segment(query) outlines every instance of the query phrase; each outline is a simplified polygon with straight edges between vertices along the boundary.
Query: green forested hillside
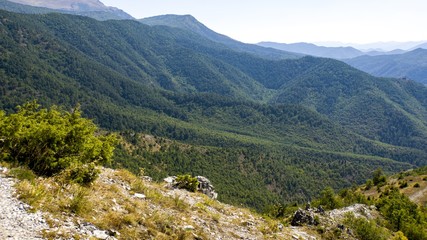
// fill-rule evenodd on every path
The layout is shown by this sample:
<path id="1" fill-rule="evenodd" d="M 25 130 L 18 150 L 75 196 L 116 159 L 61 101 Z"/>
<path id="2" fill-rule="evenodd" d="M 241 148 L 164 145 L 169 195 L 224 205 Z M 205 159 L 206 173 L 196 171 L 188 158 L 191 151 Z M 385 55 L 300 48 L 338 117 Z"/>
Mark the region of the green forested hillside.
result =
<path id="1" fill-rule="evenodd" d="M 345 60 L 348 64 L 376 76 L 386 77 L 407 78 L 427 85 L 427 50 L 425 49 L 419 48 L 402 54 L 385 55 L 375 56 L 362 56 L 350 59 Z"/>
<path id="2" fill-rule="evenodd" d="M 198 175 L 207 175 L 217 187 L 222 199 L 229 202 L 242 203 L 259 209 L 275 201 L 300 201 L 312 198 L 326 185 L 340 188 L 365 181 L 376 167 L 392 172 L 427 163 L 426 150 L 426 88 L 413 82 L 376 78 L 354 69 L 338 61 L 309 57 L 292 60 L 271 60 L 239 51 L 189 32 L 163 26 L 152 27 L 130 20 L 101 22 L 85 17 L 58 14 L 26 15 L 0 11 L 0 107 L 8 112 L 14 111 L 16 105 L 35 99 L 44 105 L 59 104 L 68 110 L 80 102 L 82 111 L 106 130 L 120 131 L 135 147 L 129 150 L 123 142 L 116 157 L 116 164 L 137 171 L 141 166 L 158 179 L 166 175 L 189 172 Z M 141 132 L 178 141 L 157 151 L 146 150 L 134 137 Z"/>

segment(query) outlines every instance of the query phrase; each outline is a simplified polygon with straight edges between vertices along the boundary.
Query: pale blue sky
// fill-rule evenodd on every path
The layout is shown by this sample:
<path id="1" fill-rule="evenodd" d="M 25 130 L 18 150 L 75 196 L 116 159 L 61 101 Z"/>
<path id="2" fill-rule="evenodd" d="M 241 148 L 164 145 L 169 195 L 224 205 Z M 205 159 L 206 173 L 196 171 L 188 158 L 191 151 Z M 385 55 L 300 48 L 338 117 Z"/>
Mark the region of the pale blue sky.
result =
<path id="1" fill-rule="evenodd" d="M 261 41 L 290 42 L 314 42 L 335 41 L 351 43 L 364 43 L 384 41 L 416 41 L 427 40 L 427 0 L 261 0 L 248 0 L 244 1 L 230 0 L 100 0 L 106 5 L 120 8 L 137 18 L 166 14 L 191 14 L 208 27 L 218 32 L 244 42 L 255 43 Z"/>

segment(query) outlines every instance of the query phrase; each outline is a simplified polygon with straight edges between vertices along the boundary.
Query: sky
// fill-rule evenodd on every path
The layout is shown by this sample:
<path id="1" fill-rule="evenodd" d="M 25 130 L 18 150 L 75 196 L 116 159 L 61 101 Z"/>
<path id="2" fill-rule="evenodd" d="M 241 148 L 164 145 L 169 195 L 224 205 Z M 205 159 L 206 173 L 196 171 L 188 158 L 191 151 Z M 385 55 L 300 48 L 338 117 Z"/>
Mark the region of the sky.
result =
<path id="1" fill-rule="evenodd" d="M 271 41 L 285 43 L 302 42 L 323 43 L 323 45 L 334 44 L 330 42 L 355 43 L 388 42 L 392 41 L 401 42 L 427 40 L 427 0 L 261 0 L 152 0 L 101 0 L 105 5 L 120 8 L 136 18 L 142 18 L 166 14 L 191 14 L 209 28 L 217 32 L 231 37 L 237 40 L 249 43 L 256 43 L 262 41 Z"/>

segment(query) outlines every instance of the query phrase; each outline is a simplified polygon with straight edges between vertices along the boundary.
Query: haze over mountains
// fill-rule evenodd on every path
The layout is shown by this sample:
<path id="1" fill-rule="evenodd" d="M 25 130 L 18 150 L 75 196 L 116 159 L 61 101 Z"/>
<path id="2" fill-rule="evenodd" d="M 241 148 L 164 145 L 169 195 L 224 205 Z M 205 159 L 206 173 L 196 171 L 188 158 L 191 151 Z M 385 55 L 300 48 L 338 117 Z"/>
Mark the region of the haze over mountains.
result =
<path id="1" fill-rule="evenodd" d="M 228 202 L 241 203 L 258 209 L 275 201 L 302 201 L 312 198 L 326 185 L 338 188 L 364 182 L 377 166 L 391 172 L 427 164 L 427 88 L 415 82 L 399 79 L 373 77 L 338 60 L 305 56 L 238 42 L 210 30 L 190 16 L 178 16 L 172 15 L 140 20 L 153 26 L 134 20 L 98 21 L 87 17 L 58 14 L 29 15 L 0 11 L 0 51 L 6 54 L 0 55 L 0 107 L 11 112 L 16 105 L 36 98 L 45 105 L 59 104 L 69 109 L 80 102 L 83 112 L 107 130 L 122 132 L 125 137 L 136 143 L 135 133 L 141 132 L 182 142 L 189 146 L 183 149 L 174 146 L 166 150 L 127 153 L 124 145 L 116 160 L 118 164 L 135 170 L 142 167 L 158 179 L 170 174 L 190 172 L 194 175 L 205 175 L 215 183 L 222 198 Z"/>
<path id="2" fill-rule="evenodd" d="M 265 47 L 278 49 L 291 52 L 300 53 L 320 57 L 324 57 L 338 59 L 342 59 L 351 58 L 359 56 L 365 55 L 365 53 L 352 47 L 325 47 L 319 46 L 309 43 L 295 43 L 289 44 L 269 42 L 261 42 L 257 45 Z"/>
<path id="3" fill-rule="evenodd" d="M 355 58 L 346 60 L 344 61 L 352 66 L 362 70 L 376 76 L 387 77 L 395 77 L 406 78 L 414 80 L 422 83 L 427 85 L 427 49 L 420 48 L 401 54 L 390 55 L 384 56 L 362 56 Z"/>
<path id="4" fill-rule="evenodd" d="M 121 10 L 113 7 L 107 7 L 101 2 L 97 0 L 57 0 L 45 0 L 41 1 L 37 0 L 0 0 L 0 8 L 6 10 L 14 12 L 37 14 L 42 14 L 52 12 L 58 12 L 62 13 L 79 15 L 91 17 L 99 20 L 116 19 L 133 19 L 133 17 Z"/>

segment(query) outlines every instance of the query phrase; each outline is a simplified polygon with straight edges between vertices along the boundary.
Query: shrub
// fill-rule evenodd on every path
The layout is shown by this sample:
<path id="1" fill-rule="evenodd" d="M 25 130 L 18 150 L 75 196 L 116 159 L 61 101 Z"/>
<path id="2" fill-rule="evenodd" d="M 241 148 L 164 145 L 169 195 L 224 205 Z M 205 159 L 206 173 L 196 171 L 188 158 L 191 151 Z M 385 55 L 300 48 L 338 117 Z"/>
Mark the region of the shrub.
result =
<path id="1" fill-rule="evenodd" d="M 414 184 L 415 189 L 416 188 L 420 188 L 420 184 L 419 183 L 415 183 L 417 184 Z"/>
<path id="2" fill-rule="evenodd" d="M 394 238 L 393 236 L 392 240 L 408 240 L 408 239 L 401 231 L 397 231 L 399 232 L 396 232 Z"/>
<path id="3" fill-rule="evenodd" d="M 407 181 L 403 181 L 405 182 L 400 183 L 399 188 L 403 189 L 404 188 L 408 187 L 408 185 Z"/>
<path id="4" fill-rule="evenodd" d="M 365 240 L 384 240 L 388 239 L 390 234 L 388 232 L 385 228 L 378 226 L 377 225 L 374 220 L 369 220 L 362 218 L 357 218 L 351 213 L 350 213 L 346 215 L 344 222 L 344 223 L 350 227 L 354 232 L 358 238 L 358 239 Z"/>
<path id="5" fill-rule="evenodd" d="M 323 190 L 322 190 L 320 198 L 318 200 L 318 204 L 316 201 L 315 205 L 320 205 L 326 209 L 330 210 L 342 207 L 343 203 L 341 199 L 337 196 L 336 196 L 334 191 L 331 187 L 327 187 Z"/>
<path id="6" fill-rule="evenodd" d="M 386 182 L 386 177 L 383 173 L 383 172 L 379 167 L 378 169 L 374 171 L 373 176 L 373 180 L 372 178 L 373 184 L 376 186 L 380 186 L 378 185 L 383 186 Z"/>
<path id="7" fill-rule="evenodd" d="M 27 180 L 31 182 L 32 181 L 37 177 L 31 170 L 25 168 L 21 168 L 22 167 L 18 168 L 12 168 L 10 171 L 10 175 L 14 176 L 15 177 L 20 180 Z"/>
<path id="8" fill-rule="evenodd" d="M 372 179 L 371 181 L 370 179 L 366 181 L 365 191 L 366 190 L 370 190 L 373 186 L 374 185 Z"/>
<path id="9" fill-rule="evenodd" d="M 197 178 L 191 176 L 187 174 L 188 175 L 178 175 L 175 181 L 176 181 L 176 185 L 175 186 L 182 189 L 185 189 L 189 191 L 194 192 L 196 191 L 199 184 Z"/>
<path id="10" fill-rule="evenodd" d="M 17 163 L 26 166 L 38 175 L 51 176 L 58 173 L 71 166 L 80 166 L 78 176 L 80 181 L 86 181 L 90 179 L 91 172 L 93 168 L 89 167 L 85 169 L 86 164 L 104 164 L 110 162 L 113 154 L 115 139 L 114 135 L 104 136 L 98 134 L 96 125 L 91 121 L 81 117 L 81 113 L 78 106 L 71 112 L 62 111 L 58 107 L 54 106 L 49 109 L 39 109 L 39 106 L 35 101 L 18 107 L 18 112 L 8 115 L 0 111 L 0 146 L 2 153 L 0 160 Z"/>
<path id="11" fill-rule="evenodd" d="M 74 167 L 70 167 L 67 171 L 65 175 L 67 180 L 77 183 L 81 185 L 87 185 L 91 183 L 95 180 L 96 180 L 100 172 L 100 171 L 93 162 L 88 164 L 86 164 L 78 165 Z"/>

